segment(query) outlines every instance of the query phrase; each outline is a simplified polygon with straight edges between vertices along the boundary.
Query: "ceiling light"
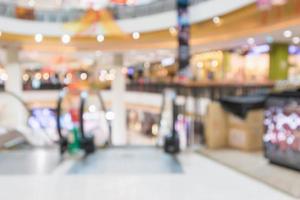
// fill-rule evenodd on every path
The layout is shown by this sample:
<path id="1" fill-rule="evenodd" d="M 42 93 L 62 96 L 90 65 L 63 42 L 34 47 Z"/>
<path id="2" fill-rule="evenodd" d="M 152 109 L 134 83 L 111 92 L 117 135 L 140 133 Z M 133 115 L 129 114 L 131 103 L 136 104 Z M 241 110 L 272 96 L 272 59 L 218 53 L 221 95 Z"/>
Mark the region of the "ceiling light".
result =
<path id="1" fill-rule="evenodd" d="M 299 44 L 300 42 L 300 38 L 298 37 L 293 37 L 292 41 L 293 41 L 294 44 Z"/>
<path id="2" fill-rule="evenodd" d="M 36 2 L 34 1 L 36 0 L 29 0 L 28 3 L 29 8 L 30 7 L 34 7 Z"/>
<path id="3" fill-rule="evenodd" d="M 169 66 L 174 64 L 175 62 L 175 58 L 171 57 L 167 58 L 166 58 L 161 61 L 161 65 L 164 66 Z"/>
<path id="4" fill-rule="evenodd" d="M 200 69 L 202 69 L 204 67 L 204 63 L 202 62 L 198 62 L 197 64 L 197 68 Z"/>
<path id="5" fill-rule="evenodd" d="M 218 62 L 217 60 L 213 60 L 212 62 L 211 60 L 211 66 L 215 68 L 217 67 L 219 63 Z"/>
<path id="6" fill-rule="evenodd" d="M 288 38 L 292 37 L 293 34 L 292 31 L 288 30 L 285 30 L 283 33 L 284 37 Z"/>
<path id="7" fill-rule="evenodd" d="M 25 81 L 25 82 L 29 80 L 29 78 L 30 78 L 28 74 L 24 74 L 23 77 L 23 81 Z"/>
<path id="8" fill-rule="evenodd" d="M 36 78 L 34 79 L 40 80 L 42 78 L 42 74 L 38 72 L 39 73 L 36 73 L 34 77 Z"/>
<path id="9" fill-rule="evenodd" d="M 61 40 L 63 44 L 67 44 L 70 43 L 71 39 L 71 37 L 69 35 L 65 34 L 61 37 Z"/>
<path id="10" fill-rule="evenodd" d="M 214 24 L 218 25 L 222 22 L 221 21 L 220 17 L 216 16 L 215 18 L 214 16 L 212 20 Z"/>
<path id="11" fill-rule="evenodd" d="M 169 31 L 172 36 L 176 36 L 177 34 L 177 29 L 175 27 L 171 27 L 170 26 Z"/>
<path id="12" fill-rule="evenodd" d="M 133 39 L 137 40 L 138 39 L 140 38 L 140 33 L 138 32 L 133 32 L 132 35 Z"/>
<path id="13" fill-rule="evenodd" d="M 90 105 L 88 109 L 90 111 L 88 112 L 95 113 L 97 109 L 95 105 Z"/>
<path id="14" fill-rule="evenodd" d="M 45 80 L 49 80 L 50 76 L 50 74 L 48 73 L 44 73 L 43 76 L 44 81 Z"/>
<path id="15" fill-rule="evenodd" d="M 105 37 L 104 36 L 100 34 L 100 35 L 97 36 L 97 40 L 99 43 L 104 41 L 105 39 Z"/>
<path id="16" fill-rule="evenodd" d="M 43 35 L 41 34 L 36 34 L 35 37 L 35 42 L 37 43 L 41 43 L 43 40 Z"/>
<path id="17" fill-rule="evenodd" d="M 254 45 L 255 43 L 255 39 L 251 37 L 247 39 L 247 43 L 250 45 Z"/>
<path id="18" fill-rule="evenodd" d="M 114 120 L 115 115 L 114 112 L 110 111 L 109 111 L 105 114 L 105 118 L 110 121 Z"/>
<path id="19" fill-rule="evenodd" d="M 88 76 L 88 74 L 84 72 L 85 73 L 81 73 L 80 75 L 80 79 L 83 80 L 87 80 Z"/>

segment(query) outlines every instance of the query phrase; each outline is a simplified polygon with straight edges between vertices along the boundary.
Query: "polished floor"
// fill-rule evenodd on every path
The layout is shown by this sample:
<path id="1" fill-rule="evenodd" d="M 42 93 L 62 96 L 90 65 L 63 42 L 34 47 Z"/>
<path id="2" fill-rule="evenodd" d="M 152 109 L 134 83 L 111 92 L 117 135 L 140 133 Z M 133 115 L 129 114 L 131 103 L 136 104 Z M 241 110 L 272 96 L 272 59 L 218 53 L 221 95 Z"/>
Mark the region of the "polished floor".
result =
<path id="1" fill-rule="evenodd" d="M 41 149 L 21 148 L 23 149 L 6 151 L 0 153 L 0 175 L 39 175 L 50 174 L 54 170 L 60 165 L 62 161 L 56 149 Z"/>
<path id="2" fill-rule="evenodd" d="M 198 150 L 202 155 L 206 156 L 210 159 L 214 160 L 235 170 L 245 174 L 269 185 L 273 187 L 289 194 L 300 199 L 300 172 L 295 170 L 273 164 L 270 163 L 264 156 L 263 152 L 246 152 L 234 149 L 213 150 L 203 147 Z"/>
<path id="3" fill-rule="evenodd" d="M 63 200 L 67 199 L 78 200 L 102 199 L 109 200 L 125 199 L 136 200 L 164 200 L 168 199 L 173 200 L 191 200 L 195 199 L 216 200 L 233 199 L 254 200 L 258 199 L 279 200 L 289 200 L 293 198 L 264 184 L 208 159 L 194 152 L 189 152 L 183 153 L 175 157 L 165 154 L 160 150 L 153 147 L 144 147 L 136 148 L 116 148 L 104 150 L 100 150 L 90 157 L 85 160 L 74 158 L 61 161 L 55 150 L 31 150 L 11 152 L 4 152 L 0 153 L 0 166 L 9 165 L 8 163 L 19 166 L 10 171 L 7 167 L 0 167 L 0 199 L 45 200 Z M 35 165 L 39 166 L 27 171 L 22 168 L 30 168 Z M 28 162 L 33 164 L 25 164 Z"/>
<path id="4" fill-rule="evenodd" d="M 72 166 L 68 172 L 68 174 L 88 174 L 92 175 L 101 174 L 111 174 L 140 175 L 163 174 L 182 173 L 183 171 L 181 166 L 179 162 L 176 157 L 161 152 L 161 150 L 155 148 L 138 147 L 134 148 L 116 148 L 110 149 L 103 151 L 99 151 L 85 159 L 77 162 Z"/>

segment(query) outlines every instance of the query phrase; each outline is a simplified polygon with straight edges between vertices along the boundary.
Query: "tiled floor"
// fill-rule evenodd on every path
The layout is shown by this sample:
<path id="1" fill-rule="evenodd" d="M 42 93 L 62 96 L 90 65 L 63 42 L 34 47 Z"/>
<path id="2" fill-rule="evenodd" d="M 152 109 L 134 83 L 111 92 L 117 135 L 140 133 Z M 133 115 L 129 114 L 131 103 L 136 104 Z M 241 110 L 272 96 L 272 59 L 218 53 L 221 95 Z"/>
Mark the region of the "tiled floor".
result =
<path id="1" fill-rule="evenodd" d="M 183 153 L 177 157 L 178 161 L 175 159 L 154 148 L 150 148 L 130 149 L 124 148 L 122 149 L 116 149 L 104 150 L 104 152 L 98 152 L 94 155 L 85 163 L 78 160 L 68 160 L 58 166 L 50 174 L 44 175 L 20 175 L 0 176 L 0 199 L 45 200 L 64 200 L 68 199 L 77 200 L 103 199 L 108 200 L 125 200 L 168 200 L 200 200 L 198 199 L 211 200 L 237 199 L 250 200 L 264 199 L 271 200 L 290 200 L 292 198 L 263 184 L 223 166 L 206 158 L 193 153 Z M 127 170 L 131 167 L 137 171 Z M 115 169 L 108 169 L 111 167 Z"/>

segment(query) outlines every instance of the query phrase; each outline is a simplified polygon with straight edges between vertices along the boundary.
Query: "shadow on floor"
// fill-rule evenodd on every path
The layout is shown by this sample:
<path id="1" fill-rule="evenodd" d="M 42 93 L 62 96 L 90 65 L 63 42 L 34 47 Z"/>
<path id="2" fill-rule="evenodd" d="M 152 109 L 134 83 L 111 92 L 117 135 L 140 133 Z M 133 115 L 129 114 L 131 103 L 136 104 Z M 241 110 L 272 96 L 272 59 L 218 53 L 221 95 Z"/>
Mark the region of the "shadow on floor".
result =
<path id="1" fill-rule="evenodd" d="M 18 149 L 0 152 L 0 175 L 15 175 L 46 174 L 50 174 L 61 162 L 61 158 L 57 149 L 43 149 L 25 148 L 21 148 L 23 149 Z"/>
<path id="2" fill-rule="evenodd" d="M 183 173 L 182 168 L 176 157 L 165 153 L 161 150 L 157 148 L 153 147 L 132 147 L 116 148 L 117 147 L 103 150 L 99 150 L 94 154 L 85 159 L 75 163 L 71 168 L 67 174 L 140 174 L 158 174 Z"/>

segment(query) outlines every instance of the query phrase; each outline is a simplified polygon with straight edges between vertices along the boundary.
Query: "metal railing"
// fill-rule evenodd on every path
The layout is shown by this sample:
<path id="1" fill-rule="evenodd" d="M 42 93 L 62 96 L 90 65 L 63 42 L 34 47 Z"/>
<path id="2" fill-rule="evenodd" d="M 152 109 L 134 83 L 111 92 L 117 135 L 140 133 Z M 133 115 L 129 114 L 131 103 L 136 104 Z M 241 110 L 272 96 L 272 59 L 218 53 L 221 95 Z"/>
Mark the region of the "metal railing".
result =
<path id="1" fill-rule="evenodd" d="M 264 91 L 269 91 L 273 88 L 274 84 L 270 82 L 266 83 L 236 84 L 237 83 L 216 83 L 194 84 L 190 84 L 170 83 L 162 82 L 144 83 L 132 82 L 127 85 L 127 91 L 145 92 L 156 93 L 163 93 L 164 89 L 170 88 L 174 89 L 178 95 L 186 96 L 190 95 L 196 97 L 205 97 L 214 100 L 227 96 L 243 96 L 252 94 Z"/>
<path id="2" fill-rule="evenodd" d="M 145 5 L 131 6 L 117 6 L 109 8 L 113 11 L 113 12 L 116 18 L 119 19 L 123 19 L 134 18 L 152 15 L 154 14 L 166 12 L 171 11 L 176 9 L 176 0 L 158 0 L 160 1 L 155 1 L 150 4 Z M 189 5 L 194 5 L 196 4 L 205 2 L 210 0 L 191 0 Z"/>
<path id="3" fill-rule="evenodd" d="M 165 12 L 171 11 L 176 9 L 176 0 L 158 0 L 146 5 L 128 6 L 125 5 L 111 6 L 109 8 L 113 13 L 114 17 L 117 19 L 127 19 L 140 17 L 152 15 Z M 42 21 L 49 22 L 69 22 L 78 20 L 85 14 L 85 10 L 81 9 L 77 9 L 66 9 L 44 10 L 34 10 L 32 20 Z M 6 3 L 0 2 L 0 16 L 15 18 L 17 18 L 16 9 L 16 5 L 12 3 Z M 210 0 L 191 0 L 191 6 L 196 4 L 205 2 Z"/>

